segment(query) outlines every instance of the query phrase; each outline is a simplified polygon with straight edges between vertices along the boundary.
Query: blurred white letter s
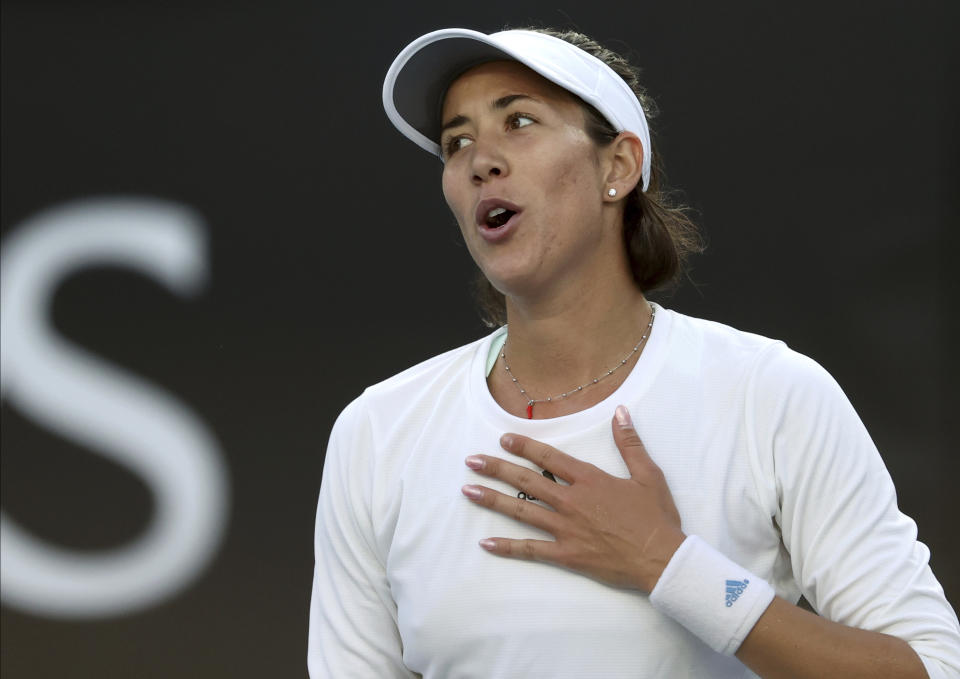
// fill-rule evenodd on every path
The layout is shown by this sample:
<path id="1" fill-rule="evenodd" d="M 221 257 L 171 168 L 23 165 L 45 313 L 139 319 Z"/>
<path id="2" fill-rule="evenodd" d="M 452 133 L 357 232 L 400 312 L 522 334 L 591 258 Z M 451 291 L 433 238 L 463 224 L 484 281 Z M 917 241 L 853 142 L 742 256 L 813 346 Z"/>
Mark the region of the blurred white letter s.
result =
<path id="1" fill-rule="evenodd" d="M 222 453 L 206 425 L 173 396 L 71 344 L 51 331 L 49 314 L 52 297 L 60 282 L 82 268 L 106 264 L 132 268 L 153 277 L 181 296 L 201 289 L 207 274 L 205 234 L 199 217 L 186 207 L 161 200 L 105 198 L 61 205 L 28 219 L 5 238 L 0 253 L 0 371 L 3 399 L 37 424 L 102 455 L 140 477 L 154 495 L 155 512 L 147 529 L 130 543 L 103 552 L 83 552 L 57 547 L 28 533 L 5 514 L 0 515 L 0 594 L 4 603 L 38 615 L 72 618 L 90 618 L 130 613 L 169 598 L 196 578 L 217 551 L 227 524 L 229 486 Z"/>

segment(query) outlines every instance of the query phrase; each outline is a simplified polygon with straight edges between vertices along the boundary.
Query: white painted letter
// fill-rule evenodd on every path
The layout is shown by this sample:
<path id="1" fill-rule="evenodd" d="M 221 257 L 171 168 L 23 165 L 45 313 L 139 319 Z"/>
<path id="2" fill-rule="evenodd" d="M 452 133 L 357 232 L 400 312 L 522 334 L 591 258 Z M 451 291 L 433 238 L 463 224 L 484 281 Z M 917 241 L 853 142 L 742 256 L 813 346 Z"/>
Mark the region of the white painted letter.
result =
<path id="1" fill-rule="evenodd" d="M 155 510 L 147 529 L 131 543 L 93 554 L 65 549 L 32 537 L 4 513 L 0 518 L 0 594 L 4 603 L 35 614 L 71 618 L 99 617 L 129 613 L 169 598 L 196 578 L 217 550 L 227 524 L 229 484 L 221 452 L 209 429 L 175 397 L 67 342 L 52 331 L 49 320 L 50 304 L 57 285 L 80 269 L 105 264 L 134 268 L 153 277 L 180 295 L 202 288 L 207 270 L 204 228 L 196 214 L 183 206 L 160 200 L 108 198 L 65 204 L 28 219 L 3 240 L 0 262 L 0 387 L 7 403 L 37 424 L 102 455 L 139 476 L 153 493 Z"/>

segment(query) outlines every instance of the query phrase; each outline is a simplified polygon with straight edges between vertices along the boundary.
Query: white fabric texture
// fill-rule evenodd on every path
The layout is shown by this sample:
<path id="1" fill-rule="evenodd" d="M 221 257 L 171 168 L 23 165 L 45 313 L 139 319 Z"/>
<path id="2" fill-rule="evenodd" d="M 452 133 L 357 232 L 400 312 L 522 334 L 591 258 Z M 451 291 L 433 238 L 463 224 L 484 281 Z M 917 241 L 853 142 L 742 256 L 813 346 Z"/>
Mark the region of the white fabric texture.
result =
<path id="1" fill-rule="evenodd" d="M 654 608 L 679 622 L 716 652 L 726 655 L 733 655 L 776 595 L 769 583 L 746 570 L 718 552 L 697 536 L 688 536 L 668 563 L 648 599 Z"/>
<path id="2" fill-rule="evenodd" d="M 367 390 L 344 410 L 334 426 L 327 450 L 315 532 L 316 565 L 310 615 L 308 664 L 313 679 L 324 677 L 748 677 L 755 676 L 734 657 L 718 653 L 676 621 L 653 608 L 647 594 L 605 586 L 585 576 L 547 564 L 505 559 L 486 552 L 476 542 L 483 537 L 550 538 L 546 533 L 471 503 L 459 491 L 465 483 L 481 483 L 516 496 L 516 488 L 475 474 L 463 462 L 470 453 L 496 454 L 536 470 L 534 466 L 499 449 L 499 436 L 509 431 L 537 438 L 621 478 L 629 474 L 612 438 L 611 420 L 616 404 L 626 404 L 652 458 L 662 468 L 688 535 L 696 535 L 738 565 L 769 582 L 779 596 L 794 603 L 802 593 L 821 614 L 840 623 L 901 637 L 916 650 L 933 678 L 960 674 L 960 632 L 956 617 L 928 566 L 929 551 L 916 540 L 916 524 L 898 511 L 893 484 L 872 441 L 842 391 L 821 367 L 778 342 L 659 308 L 651 336 L 633 371 L 609 398 L 581 412 L 549 420 L 524 420 L 504 412 L 489 394 L 483 372 L 493 335 L 426 361 Z"/>

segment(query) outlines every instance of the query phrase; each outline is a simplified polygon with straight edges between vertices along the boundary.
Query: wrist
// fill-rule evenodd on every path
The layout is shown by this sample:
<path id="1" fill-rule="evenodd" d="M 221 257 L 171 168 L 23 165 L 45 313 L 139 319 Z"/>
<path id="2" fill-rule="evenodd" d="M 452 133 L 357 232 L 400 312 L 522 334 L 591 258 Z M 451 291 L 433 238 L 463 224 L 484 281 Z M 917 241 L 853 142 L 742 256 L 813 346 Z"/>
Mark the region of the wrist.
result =
<path id="1" fill-rule="evenodd" d="M 677 550 L 663 571 L 650 595 L 650 602 L 655 609 L 670 616 L 719 653 L 733 655 L 775 596 L 773 589 L 767 582 L 729 559 L 697 536 L 689 536 Z"/>
<path id="2" fill-rule="evenodd" d="M 666 531 L 659 531 L 653 535 L 643 549 L 643 561 L 645 565 L 644 571 L 638 579 L 641 589 L 648 593 L 653 591 L 667 566 L 687 537 L 680 529 Z"/>

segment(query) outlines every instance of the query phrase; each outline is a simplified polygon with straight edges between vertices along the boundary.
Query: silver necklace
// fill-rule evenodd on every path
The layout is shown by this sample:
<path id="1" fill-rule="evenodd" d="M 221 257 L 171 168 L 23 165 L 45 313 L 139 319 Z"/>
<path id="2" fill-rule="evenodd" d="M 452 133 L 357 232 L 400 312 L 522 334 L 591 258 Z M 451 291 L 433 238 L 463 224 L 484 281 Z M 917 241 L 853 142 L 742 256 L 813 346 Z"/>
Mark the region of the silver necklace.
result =
<path id="1" fill-rule="evenodd" d="M 655 307 L 649 304 L 650 312 L 650 320 L 641 338 L 628 355 L 621 360 L 616 366 L 590 381 L 555 396 L 537 399 L 530 397 L 514 375 L 509 365 L 505 353 L 506 341 L 500 355 L 505 369 L 509 374 L 512 381 L 527 400 L 527 419 L 533 419 L 533 407 L 538 403 L 545 403 L 565 399 L 581 391 L 585 388 L 598 383 L 613 374 L 629 361 L 644 345 L 651 332 L 655 317 Z"/>

